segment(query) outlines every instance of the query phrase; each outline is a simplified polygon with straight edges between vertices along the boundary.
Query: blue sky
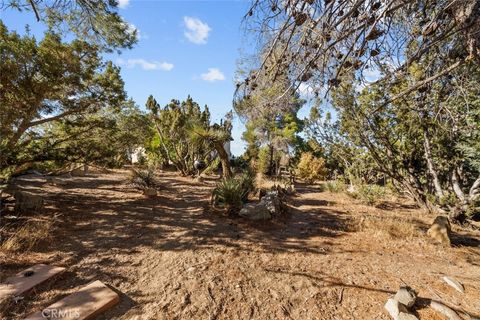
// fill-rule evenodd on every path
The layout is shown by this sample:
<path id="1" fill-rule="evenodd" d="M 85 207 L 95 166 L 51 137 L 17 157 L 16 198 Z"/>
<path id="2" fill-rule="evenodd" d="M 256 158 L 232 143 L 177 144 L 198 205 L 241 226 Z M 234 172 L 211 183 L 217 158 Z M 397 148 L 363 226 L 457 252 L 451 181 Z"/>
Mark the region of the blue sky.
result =
<path id="1" fill-rule="evenodd" d="M 232 100 L 235 87 L 234 78 L 238 60 L 240 56 L 240 50 L 246 51 L 250 50 L 241 21 L 244 15 L 248 10 L 250 1 L 167 1 L 121 0 L 119 12 L 132 27 L 137 29 L 140 37 L 138 44 L 132 50 L 124 50 L 119 54 L 109 54 L 104 57 L 120 65 L 127 93 L 142 109 L 148 97 L 151 93 L 162 106 L 174 98 L 184 100 L 189 93 L 201 106 L 208 104 L 214 121 L 219 121 L 232 107 Z M 0 13 L 0 17 L 10 30 L 16 30 L 20 33 L 24 33 L 25 25 L 29 24 L 32 31 L 40 39 L 45 27 L 35 21 L 33 12 L 20 13 L 10 10 Z M 235 155 L 243 154 L 244 144 L 241 140 L 242 125 L 237 118 L 234 124 L 232 151 Z M 303 116 L 308 113 L 303 109 Z"/>

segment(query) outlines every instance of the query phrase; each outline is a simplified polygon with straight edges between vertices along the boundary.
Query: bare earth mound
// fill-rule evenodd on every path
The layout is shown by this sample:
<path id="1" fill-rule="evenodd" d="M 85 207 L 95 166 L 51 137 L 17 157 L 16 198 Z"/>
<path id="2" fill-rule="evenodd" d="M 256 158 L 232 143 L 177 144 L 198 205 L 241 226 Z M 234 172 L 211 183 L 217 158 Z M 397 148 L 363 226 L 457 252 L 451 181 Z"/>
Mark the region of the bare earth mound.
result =
<path id="1" fill-rule="evenodd" d="M 20 319 L 53 303 L 93 280 L 100 280 L 120 294 L 120 304 L 99 317 L 103 319 L 390 319 L 382 308 L 385 302 L 404 282 L 416 289 L 420 297 L 440 300 L 459 311 L 465 311 L 475 316 L 480 315 L 480 233 L 453 228 L 453 248 L 444 248 L 433 243 L 424 235 L 434 218 L 407 204 L 385 203 L 377 208 L 364 206 L 344 195 L 321 192 L 315 188 L 299 186 L 297 195 L 291 197 L 290 213 L 279 221 L 256 223 L 221 216 L 208 210 L 210 191 L 214 184 L 214 179 L 200 183 L 167 172 L 159 176 L 161 190 L 157 198 L 148 198 L 125 184 L 127 172 L 117 171 L 111 174 L 99 174 L 68 179 L 67 184 L 58 187 L 47 184 L 43 178 L 33 178 L 27 184 L 32 191 L 46 195 L 47 214 L 61 214 L 53 231 L 53 240 L 47 245 L 42 245 L 28 253 L 1 253 L 1 280 L 33 264 L 42 263 L 66 267 L 67 271 L 53 283 L 45 285 L 0 313 L 2 319 Z M 466 294 L 461 294 L 441 281 L 444 274 L 453 277 L 464 283 Z M 420 319 L 442 319 L 427 308 L 419 308 Z"/>

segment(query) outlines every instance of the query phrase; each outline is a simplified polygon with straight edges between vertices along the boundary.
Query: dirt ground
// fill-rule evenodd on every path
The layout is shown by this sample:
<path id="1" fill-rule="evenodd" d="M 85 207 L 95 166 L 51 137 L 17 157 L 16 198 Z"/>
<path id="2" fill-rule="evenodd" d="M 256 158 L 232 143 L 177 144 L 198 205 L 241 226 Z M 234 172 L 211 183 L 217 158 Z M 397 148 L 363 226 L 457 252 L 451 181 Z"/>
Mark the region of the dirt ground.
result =
<path id="1" fill-rule="evenodd" d="M 443 319 L 426 307 L 427 299 L 440 300 L 457 310 L 467 312 L 474 317 L 480 317 L 480 233 L 454 228 L 453 247 L 447 249 L 433 243 L 424 235 L 433 218 L 405 201 L 384 203 L 376 208 L 363 205 L 345 195 L 322 192 L 317 187 L 297 186 L 298 194 L 291 196 L 289 212 L 280 219 L 261 223 L 223 216 L 209 210 L 210 191 L 215 182 L 213 178 L 199 182 L 170 173 L 159 174 L 160 192 L 156 199 L 146 198 L 126 183 L 127 171 L 117 171 L 109 174 L 95 174 L 85 177 L 66 178 L 66 185 L 61 187 L 50 186 L 42 177 L 27 177 L 21 182 L 27 188 L 46 197 L 45 215 L 59 215 L 52 234 L 53 239 L 26 253 L 0 253 L 1 279 L 36 263 L 44 263 L 67 267 L 68 271 L 0 312 L 0 317 L 7 319 L 20 319 L 31 312 L 38 311 L 93 280 L 101 280 L 120 294 L 121 300 L 117 306 L 103 314 L 99 319 L 390 319 L 383 308 L 384 302 L 404 283 L 417 290 L 420 298 L 417 309 L 420 319 Z M 358 228 L 355 222 L 366 216 L 382 219 L 400 217 L 413 225 L 414 236 L 406 238 L 371 228 Z M 465 285 L 466 293 L 462 295 L 441 281 L 443 275 L 454 277 Z"/>

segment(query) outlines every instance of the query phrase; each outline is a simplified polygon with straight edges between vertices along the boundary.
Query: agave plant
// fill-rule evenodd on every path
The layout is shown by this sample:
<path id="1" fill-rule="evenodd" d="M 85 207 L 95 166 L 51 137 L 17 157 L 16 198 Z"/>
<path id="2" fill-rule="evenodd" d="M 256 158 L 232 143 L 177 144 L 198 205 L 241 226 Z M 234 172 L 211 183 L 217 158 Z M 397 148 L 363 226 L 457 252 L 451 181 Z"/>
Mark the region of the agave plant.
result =
<path id="1" fill-rule="evenodd" d="M 212 200 L 213 204 L 217 205 L 221 205 L 227 208 L 228 213 L 233 213 L 242 207 L 242 203 L 247 201 L 249 193 L 255 188 L 253 183 L 254 179 L 250 173 L 245 173 L 237 177 L 226 177 L 219 182 L 215 188 L 212 193 Z"/>
<path id="2" fill-rule="evenodd" d="M 156 186 L 157 183 L 155 177 L 155 173 L 153 169 L 150 168 L 146 170 L 139 170 L 131 169 L 130 182 L 133 186 L 139 189 L 151 188 Z"/>

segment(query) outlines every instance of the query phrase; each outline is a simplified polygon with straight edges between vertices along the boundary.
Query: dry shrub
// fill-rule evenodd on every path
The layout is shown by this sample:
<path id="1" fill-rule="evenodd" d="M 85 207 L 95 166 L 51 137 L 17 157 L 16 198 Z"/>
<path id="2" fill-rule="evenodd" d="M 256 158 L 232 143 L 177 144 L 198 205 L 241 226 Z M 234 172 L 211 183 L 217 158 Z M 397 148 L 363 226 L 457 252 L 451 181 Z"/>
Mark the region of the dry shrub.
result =
<path id="1" fill-rule="evenodd" d="M 7 252 L 13 252 L 20 251 L 24 252 L 32 249 L 40 242 L 47 241 L 51 240 L 54 222 L 53 218 L 48 219 L 34 220 L 34 219 L 27 221 L 24 225 L 20 227 L 7 237 L 0 245 L 0 251 Z"/>
<path id="2" fill-rule="evenodd" d="M 296 175 L 300 178 L 311 184 L 317 181 L 324 180 L 327 174 L 327 170 L 325 166 L 325 161 L 323 158 L 315 157 L 312 153 L 308 152 L 301 153 L 301 155 L 296 171 Z"/>
<path id="3" fill-rule="evenodd" d="M 373 235 L 383 237 L 400 240 L 401 239 L 411 239 L 419 235 L 417 228 L 415 224 L 412 220 L 403 218 L 395 217 L 389 217 L 368 215 L 362 217 L 357 220 L 357 230 L 359 231 L 368 232 Z"/>

